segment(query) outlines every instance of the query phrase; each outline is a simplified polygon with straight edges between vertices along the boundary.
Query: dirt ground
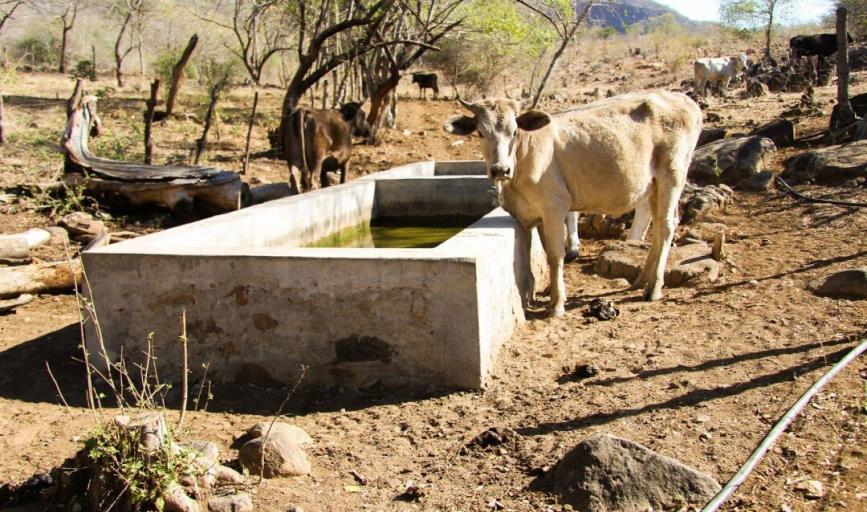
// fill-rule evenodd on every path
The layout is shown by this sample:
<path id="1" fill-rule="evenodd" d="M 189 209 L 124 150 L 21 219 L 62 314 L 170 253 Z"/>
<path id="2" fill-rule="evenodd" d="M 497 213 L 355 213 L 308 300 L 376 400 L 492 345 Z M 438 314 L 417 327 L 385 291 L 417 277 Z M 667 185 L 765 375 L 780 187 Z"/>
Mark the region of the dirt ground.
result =
<path id="1" fill-rule="evenodd" d="M 766 193 L 737 192 L 736 203 L 710 220 L 729 226 L 727 256 L 720 280 L 696 287 L 667 289 L 664 301 L 646 304 L 619 282 L 594 276 L 592 266 L 605 241 L 584 240 L 581 259 L 567 266 L 567 316 L 546 320 L 539 312 L 502 348 L 489 389 L 482 392 L 376 390 L 293 396 L 285 415 L 315 438 L 312 476 L 270 480 L 250 488 L 258 510 L 426 510 L 562 510 L 550 491 L 550 468 L 574 445 L 593 434 L 607 432 L 629 438 L 725 481 L 734 473 L 778 417 L 831 365 L 867 333 L 867 303 L 819 298 L 804 289 L 807 283 L 836 270 L 867 266 L 866 210 L 802 203 L 773 191 Z M 46 295 L 0 319 L 0 482 L 20 482 L 36 472 L 48 471 L 73 454 L 96 423 L 84 405 L 84 370 L 79 361 L 78 311 L 73 295 Z M 862 357 L 841 374 L 812 402 L 724 509 L 751 511 L 867 511 L 867 363 Z M 49 182 L 62 166 L 56 147 L 71 83 L 60 75 L 22 74 L 5 93 L 8 144 L 0 149 L 2 187 Z M 440 130 L 443 119 L 459 110 L 452 101 L 421 101 L 406 87 L 399 128 L 387 134 L 381 146 L 357 146 L 351 177 L 422 159 L 479 159 L 478 138 L 460 143 Z M 288 391 L 215 383 L 207 412 L 193 414 L 189 436 L 218 443 L 226 460 L 235 459 L 230 442 L 252 424 L 271 417 Z M 100 106 L 107 133 L 94 144 L 97 154 L 130 159 L 141 158 L 140 127 L 144 85 L 111 93 L 108 79 L 91 87 L 108 93 Z M 236 89 L 225 104 L 220 137 L 208 148 L 208 163 L 230 169 L 239 169 L 250 90 Z M 757 100 L 713 100 L 710 110 L 723 116 L 719 124 L 737 133 L 772 118 L 798 102 L 799 94 L 778 94 Z M 12 205 L 0 205 L 0 234 L 53 224 L 67 205 L 27 199 Z M 174 121 L 156 128 L 156 161 L 183 161 L 201 127 L 193 121 Z M 174 223 L 166 213 L 125 214 L 106 216 L 111 226 L 145 233 Z M 264 128 L 275 126 L 281 91 L 265 89 L 252 151 L 267 148 Z M 512 427 L 520 436 L 506 448 L 465 448 L 476 435 L 494 426 Z M 286 166 L 277 160 L 254 159 L 246 180 L 275 183 L 286 179 Z M 615 301 L 621 317 L 609 322 L 588 321 L 581 313 L 595 296 Z M 865 188 L 802 187 L 805 193 L 848 200 L 867 201 Z M 600 369 L 598 376 L 575 382 L 565 378 L 564 367 L 591 363 Z M 796 488 L 804 480 L 818 480 L 824 485 L 824 497 L 812 499 Z M 798 119 L 799 133 L 818 131 L 827 124 L 827 117 Z M 410 481 L 421 486 L 423 497 L 413 503 L 396 499 Z M 573 103 L 608 80 L 603 74 L 599 80 L 586 79 L 575 92 Z M 62 406 L 45 366 L 48 362 L 70 407 Z M 852 93 L 867 92 L 867 74 L 856 73 Z M 829 115 L 833 85 L 816 92 Z M 200 104 L 201 98 L 191 94 L 181 99 L 188 109 Z M 779 152 L 771 170 L 780 171 L 788 150 Z M 659 84 L 664 78 L 651 76 L 634 88 Z M 367 483 L 361 486 L 350 472 L 363 474 Z M 627 64 L 615 72 L 637 72 Z"/>

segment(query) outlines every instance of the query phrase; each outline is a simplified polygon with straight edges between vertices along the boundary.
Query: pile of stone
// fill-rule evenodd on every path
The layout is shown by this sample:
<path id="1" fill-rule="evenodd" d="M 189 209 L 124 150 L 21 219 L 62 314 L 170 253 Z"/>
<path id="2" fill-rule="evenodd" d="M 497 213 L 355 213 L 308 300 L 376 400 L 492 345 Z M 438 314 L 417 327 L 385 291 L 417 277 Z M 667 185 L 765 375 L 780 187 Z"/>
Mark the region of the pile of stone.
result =
<path id="1" fill-rule="evenodd" d="M 665 285 L 670 287 L 693 286 L 701 283 L 717 281 L 720 273 L 721 263 L 713 258 L 715 252 L 710 245 L 703 241 L 688 240 L 684 244 L 672 248 L 669 257 L 664 279 Z M 594 271 L 599 275 L 611 279 L 623 278 L 631 282 L 636 279 L 646 259 L 650 244 L 646 242 L 630 241 L 618 241 L 608 244 L 597 258 Z"/>

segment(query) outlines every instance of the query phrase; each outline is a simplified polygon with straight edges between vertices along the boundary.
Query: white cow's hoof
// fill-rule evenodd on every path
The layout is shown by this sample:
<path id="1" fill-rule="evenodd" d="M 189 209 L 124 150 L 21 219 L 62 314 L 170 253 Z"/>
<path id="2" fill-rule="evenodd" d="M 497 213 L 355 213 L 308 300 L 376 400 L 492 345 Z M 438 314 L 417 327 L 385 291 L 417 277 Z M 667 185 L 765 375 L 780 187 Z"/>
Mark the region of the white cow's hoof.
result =
<path id="1" fill-rule="evenodd" d="M 579 258 L 579 250 L 575 249 L 576 250 L 571 250 L 566 253 L 564 260 L 567 263 L 574 261 Z"/>
<path id="2" fill-rule="evenodd" d="M 548 315 L 549 318 L 560 318 L 565 316 L 566 310 L 565 312 L 565 307 L 561 306 L 562 307 L 556 307 L 549 310 Z"/>
<path id="3" fill-rule="evenodd" d="M 662 299 L 662 293 L 661 288 L 652 287 L 648 286 L 644 291 L 643 295 L 643 299 L 649 302 L 658 301 Z"/>

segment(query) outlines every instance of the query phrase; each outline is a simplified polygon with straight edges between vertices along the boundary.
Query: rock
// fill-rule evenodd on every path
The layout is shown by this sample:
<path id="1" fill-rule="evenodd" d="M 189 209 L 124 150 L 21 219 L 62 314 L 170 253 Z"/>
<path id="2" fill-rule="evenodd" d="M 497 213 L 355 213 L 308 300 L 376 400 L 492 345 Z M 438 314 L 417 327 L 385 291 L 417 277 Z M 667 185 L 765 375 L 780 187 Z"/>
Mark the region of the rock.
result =
<path id="1" fill-rule="evenodd" d="M 709 112 L 705 114 L 705 122 L 710 123 L 717 123 L 721 121 L 722 121 L 722 119 L 720 115 L 712 112 Z"/>
<path id="2" fill-rule="evenodd" d="M 578 229 L 579 237 L 603 239 L 616 239 L 626 232 L 628 224 L 631 218 L 631 213 L 617 218 L 614 218 L 599 214 L 587 214 L 579 216 Z"/>
<path id="3" fill-rule="evenodd" d="M 821 280 L 814 282 L 809 285 L 809 289 L 819 296 L 842 299 L 861 300 L 867 299 L 867 267 L 847 270 L 833 274 Z"/>
<path id="4" fill-rule="evenodd" d="M 704 128 L 701 132 L 700 136 L 697 143 L 697 147 L 703 146 L 703 145 L 723 139 L 726 135 L 726 130 L 723 128 Z"/>
<path id="5" fill-rule="evenodd" d="M 585 380 L 583 379 L 591 378 L 599 374 L 599 368 L 592 364 L 578 364 L 573 368 L 567 366 L 563 368 L 564 374 L 562 378 L 563 380 L 574 381 Z"/>
<path id="6" fill-rule="evenodd" d="M 194 441 L 180 445 L 182 448 L 188 450 L 191 460 L 203 468 L 207 468 L 218 463 L 219 459 L 219 449 L 214 443 L 205 441 Z"/>
<path id="7" fill-rule="evenodd" d="M 727 233 L 728 228 L 725 224 L 719 223 L 701 222 L 697 222 L 690 225 L 683 235 L 677 241 L 679 245 L 685 245 L 687 240 L 699 240 L 711 243 L 720 235 Z"/>
<path id="8" fill-rule="evenodd" d="M 70 237 L 77 240 L 88 241 L 101 235 L 107 232 L 105 224 L 101 221 L 95 220 L 92 215 L 84 212 L 73 212 L 63 217 L 60 222 L 59 225 L 67 230 Z"/>
<path id="9" fill-rule="evenodd" d="M 251 512 L 254 510 L 251 498 L 248 493 L 242 492 L 235 494 L 220 496 L 212 496 L 208 501 L 208 510 L 211 512 Z"/>
<path id="10" fill-rule="evenodd" d="M 776 150 L 775 144 L 769 139 L 757 136 L 748 136 L 739 138 L 725 139 L 702 146 L 696 150 L 688 175 L 691 180 L 700 184 L 717 184 L 724 183 L 732 186 L 764 170 L 770 162 L 770 157 Z"/>
<path id="11" fill-rule="evenodd" d="M 253 439 L 261 437 L 267 433 L 270 426 L 270 435 L 280 434 L 287 437 L 297 444 L 302 447 L 312 446 L 314 443 L 313 439 L 302 429 L 296 426 L 280 422 L 274 422 L 273 426 L 268 422 L 260 422 L 250 428 L 247 432 L 248 439 Z"/>
<path id="12" fill-rule="evenodd" d="M 267 437 L 262 436 L 248 441 L 239 449 L 239 460 L 242 466 L 253 475 L 261 474 L 268 479 L 281 476 L 300 476 L 309 474 L 311 470 L 311 465 L 305 452 L 292 435 L 279 431 L 272 431 Z M 262 464 L 264 452 L 264 469 Z"/>
<path id="13" fill-rule="evenodd" d="M 739 188 L 757 192 L 768 191 L 773 185 L 775 176 L 773 172 L 766 170 L 752 176 L 748 179 L 739 184 Z"/>
<path id="14" fill-rule="evenodd" d="M 825 492 L 823 484 L 819 481 L 815 480 L 807 480 L 798 483 L 795 487 L 795 489 L 802 492 L 808 499 L 819 499 L 825 496 Z"/>
<path id="15" fill-rule="evenodd" d="M 781 148 L 791 146 L 795 140 L 795 131 L 794 124 L 790 121 L 786 119 L 777 119 L 759 127 L 752 131 L 750 135 L 765 137 L 773 141 L 777 148 Z"/>
<path id="16" fill-rule="evenodd" d="M 261 422 L 252 427 L 238 440 L 240 445 L 239 456 L 243 467 L 247 468 L 251 474 L 259 474 L 261 457 L 264 449 L 266 454 L 264 476 L 271 478 L 277 476 L 283 476 L 304 475 L 310 473 L 310 464 L 304 451 L 305 447 L 313 445 L 313 439 L 302 429 L 296 426 L 280 422 Z M 266 432 L 268 440 L 265 444 L 265 438 Z"/>
<path id="17" fill-rule="evenodd" d="M 681 509 L 684 500 L 687 504 L 704 504 L 722 488 L 714 479 L 671 458 L 659 454 L 639 444 L 610 435 L 599 435 L 584 441 L 574 448 L 558 463 L 554 476 L 554 490 L 563 501 L 582 511 L 589 512 L 644 511 L 650 508 L 664 510 Z"/>
<path id="18" fill-rule="evenodd" d="M 786 162 L 786 170 L 781 176 L 790 185 L 815 182 L 821 184 L 838 184 L 851 179 L 856 179 L 867 175 L 867 140 L 861 140 L 851 143 L 823 148 L 799 154 Z"/>
<path id="19" fill-rule="evenodd" d="M 768 86 L 758 80 L 754 79 L 748 79 L 747 81 L 746 88 L 743 94 L 743 97 L 748 98 L 753 98 L 767 96 L 770 91 Z"/>
<path id="20" fill-rule="evenodd" d="M 719 210 L 724 210 L 727 205 L 732 202 L 734 195 L 734 191 L 726 185 L 710 185 L 702 187 L 687 183 L 679 201 L 682 212 L 681 224 L 689 224 Z"/>
<path id="21" fill-rule="evenodd" d="M 671 248 L 664 280 L 667 286 L 678 286 L 691 285 L 703 282 L 712 282 L 718 279 L 721 265 L 711 257 L 711 248 L 704 241 Z M 645 260 L 650 244 L 645 242 L 628 241 L 626 242 L 614 242 L 605 247 L 597 259 L 595 267 L 595 272 L 603 277 L 614 278 L 622 277 L 631 281 L 636 279 Z"/>

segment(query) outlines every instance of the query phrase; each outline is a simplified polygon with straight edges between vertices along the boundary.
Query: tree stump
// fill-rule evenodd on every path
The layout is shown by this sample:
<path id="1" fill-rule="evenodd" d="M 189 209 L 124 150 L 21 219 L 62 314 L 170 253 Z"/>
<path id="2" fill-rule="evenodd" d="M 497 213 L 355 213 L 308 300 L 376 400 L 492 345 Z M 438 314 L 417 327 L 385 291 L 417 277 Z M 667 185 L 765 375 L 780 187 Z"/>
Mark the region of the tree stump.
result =
<path id="1" fill-rule="evenodd" d="M 96 96 L 86 96 L 69 118 L 62 140 L 62 146 L 65 153 L 64 180 L 68 186 L 81 186 L 84 193 L 97 198 L 101 203 L 126 207 L 153 204 L 164 206 L 176 213 L 190 214 L 195 206 L 204 208 L 209 213 L 234 210 L 246 204 L 248 191 L 246 184 L 241 181 L 238 173 L 209 167 L 187 166 L 167 166 L 149 165 L 105 159 L 92 155 L 87 144 L 91 129 L 101 126 L 96 109 Z"/>

